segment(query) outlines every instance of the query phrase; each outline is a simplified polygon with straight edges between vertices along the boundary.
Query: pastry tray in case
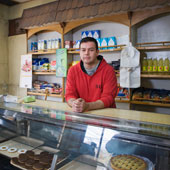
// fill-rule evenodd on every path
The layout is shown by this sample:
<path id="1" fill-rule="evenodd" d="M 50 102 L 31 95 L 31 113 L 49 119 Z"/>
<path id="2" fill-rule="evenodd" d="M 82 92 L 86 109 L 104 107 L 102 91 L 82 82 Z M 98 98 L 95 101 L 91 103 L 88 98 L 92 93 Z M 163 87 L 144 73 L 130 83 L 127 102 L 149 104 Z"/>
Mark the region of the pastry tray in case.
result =
<path id="1" fill-rule="evenodd" d="M 8 140 L 8 141 L 0 143 L 0 147 L 5 146 L 9 148 L 16 148 L 17 149 L 16 152 L 10 152 L 7 150 L 0 150 L 0 154 L 4 155 L 10 158 L 15 157 L 19 157 L 17 156 L 21 153 L 18 153 L 18 150 L 21 149 L 31 150 L 34 149 L 34 148 L 24 144 L 22 144 L 18 142 L 12 140 Z"/>
<path id="2" fill-rule="evenodd" d="M 60 163 L 61 164 L 65 164 L 67 161 L 68 163 L 67 159 L 69 156 L 69 155 L 64 153 L 64 154 L 60 152 L 57 153 L 58 157 L 58 160 L 56 164 L 56 166 L 61 167 Z M 14 163 L 11 161 L 10 162 L 11 164 L 16 167 L 23 170 L 27 170 L 27 169 L 19 165 Z M 42 152 L 42 150 L 41 150 L 36 149 L 34 150 L 33 150 L 35 154 L 40 154 L 39 153 Z M 40 152 L 38 153 L 37 151 L 38 151 Z M 50 169 L 51 168 L 47 169 L 50 170 Z"/>

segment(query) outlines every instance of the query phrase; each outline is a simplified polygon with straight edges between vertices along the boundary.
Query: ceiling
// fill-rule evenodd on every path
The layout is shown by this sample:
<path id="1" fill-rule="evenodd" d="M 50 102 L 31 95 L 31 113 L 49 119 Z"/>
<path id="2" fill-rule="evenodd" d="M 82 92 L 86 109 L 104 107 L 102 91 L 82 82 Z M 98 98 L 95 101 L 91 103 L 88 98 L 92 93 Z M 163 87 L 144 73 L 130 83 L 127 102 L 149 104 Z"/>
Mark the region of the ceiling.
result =
<path id="1" fill-rule="evenodd" d="M 0 4 L 2 4 L 10 6 L 22 3 L 32 1 L 34 0 L 0 0 Z"/>

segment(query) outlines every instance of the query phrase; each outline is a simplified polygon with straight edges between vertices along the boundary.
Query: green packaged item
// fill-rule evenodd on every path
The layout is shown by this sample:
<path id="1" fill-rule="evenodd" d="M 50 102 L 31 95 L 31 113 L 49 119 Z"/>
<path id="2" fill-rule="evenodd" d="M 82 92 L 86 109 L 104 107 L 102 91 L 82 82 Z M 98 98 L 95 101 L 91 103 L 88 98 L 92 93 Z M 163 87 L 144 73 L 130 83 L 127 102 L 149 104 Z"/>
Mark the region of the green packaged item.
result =
<path id="1" fill-rule="evenodd" d="M 35 96 L 26 96 L 25 98 L 24 96 L 24 101 L 25 103 L 34 102 L 36 101 Z"/>

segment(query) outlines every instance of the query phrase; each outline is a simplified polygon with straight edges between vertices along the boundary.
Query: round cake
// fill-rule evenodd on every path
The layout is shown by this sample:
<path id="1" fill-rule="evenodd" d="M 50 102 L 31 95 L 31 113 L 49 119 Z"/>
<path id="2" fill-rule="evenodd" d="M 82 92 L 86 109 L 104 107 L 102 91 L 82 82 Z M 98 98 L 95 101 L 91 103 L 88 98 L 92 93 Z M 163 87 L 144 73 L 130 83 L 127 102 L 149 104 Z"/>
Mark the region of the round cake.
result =
<path id="1" fill-rule="evenodd" d="M 142 159 L 136 156 L 132 155 L 116 155 L 118 156 L 113 156 L 110 161 L 111 167 L 115 170 L 145 170 L 147 169 L 147 165 L 145 161 Z"/>

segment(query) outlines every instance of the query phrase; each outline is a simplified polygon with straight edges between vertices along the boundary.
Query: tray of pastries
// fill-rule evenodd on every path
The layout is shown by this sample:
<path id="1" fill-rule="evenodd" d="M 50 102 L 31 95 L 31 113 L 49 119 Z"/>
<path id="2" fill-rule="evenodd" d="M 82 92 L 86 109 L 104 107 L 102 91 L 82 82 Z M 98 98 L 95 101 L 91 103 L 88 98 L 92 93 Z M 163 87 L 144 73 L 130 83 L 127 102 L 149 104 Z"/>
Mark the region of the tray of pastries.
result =
<path id="1" fill-rule="evenodd" d="M 124 154 L 122 155 L 118 155 L 112 156 L 109 162 L 109 170 L 153 170 L 154 168 L 154 166 L 152 162 L 148 159 L 144 157 L 133 155 L 128 155 Z"/>
<path id="2" fill-rule="evenodd" d="M 30 150 L 34 149 L 33 147 L 17 142 L 12 140 L 8 140 L 8 141 L 0 143 L 0 154 L 4 155 L 10 158 L 15 157 L 17 157 L 20 153 L 24 153 L 28 150 Z"/>
<path id="3" fill-rule="evenodd" d="M 25 153 L 19 154 L 18 157 L 13 157 L 10 162 L 12 165 L 23 170 L 48 170 L 50 169 L 53 158 L 53 154 L 50 153 L 45 151 L 42 151 L 39 153 L 38 154 L 32 150 L 30 150 Z M 57 160 L 57 164 L 58 164 L 65 160 L 67 158 L 59 155 L 58 159 Z"/>

